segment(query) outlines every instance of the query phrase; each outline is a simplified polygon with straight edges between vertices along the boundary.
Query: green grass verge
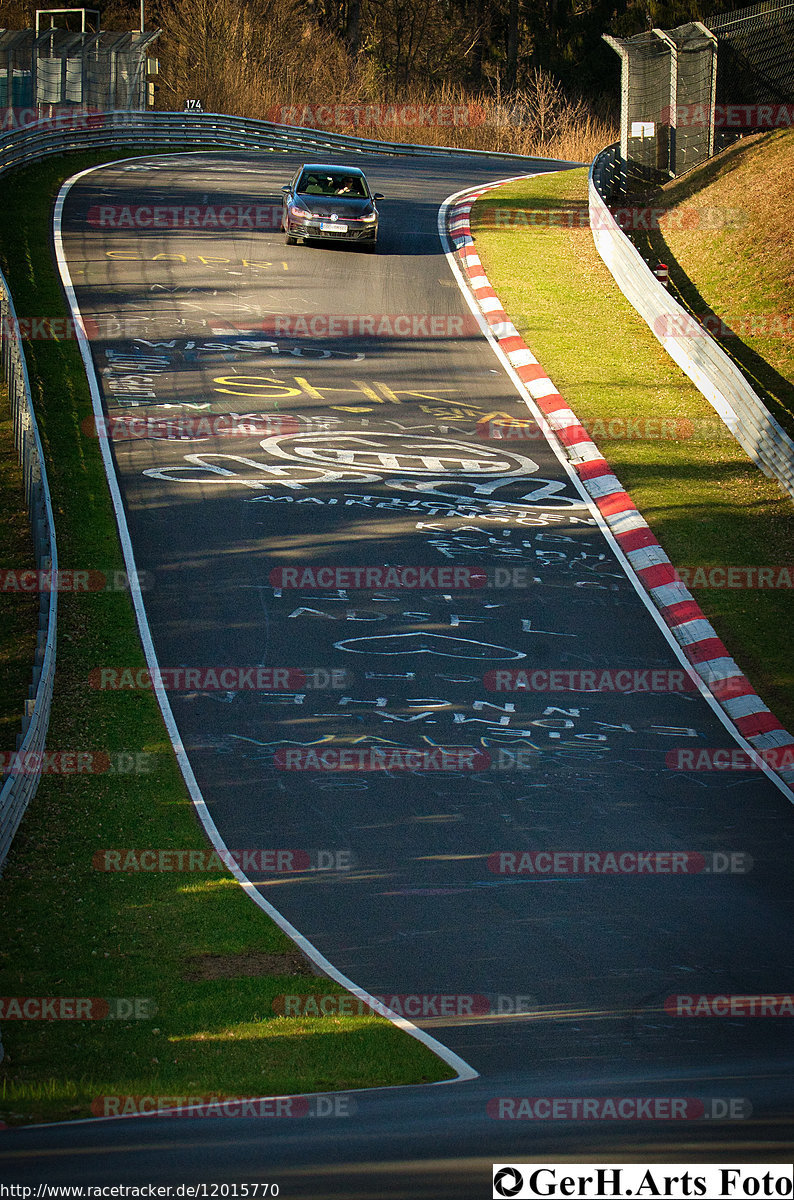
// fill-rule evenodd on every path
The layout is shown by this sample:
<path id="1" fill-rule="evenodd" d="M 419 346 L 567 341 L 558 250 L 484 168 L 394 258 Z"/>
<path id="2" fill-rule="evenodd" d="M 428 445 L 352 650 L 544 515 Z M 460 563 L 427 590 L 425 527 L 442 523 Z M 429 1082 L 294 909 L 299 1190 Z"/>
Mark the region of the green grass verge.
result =
<path id="1" fill-rule="evenodd" d="M 136 668 L 145 664 L 127 593 L 110 591 L 60 595 L 57 671 L 48 749 L 145 753 L 149 774 L 45 776 L 15 839 L 0 888 L 0 921 L 5 933 L 0 958 L 0 996 L 150 997 L 158 1007 L 154 1019 L 134 1021 L 2 1021 L 6 1058 L 0 1067 L 0 1116 L 11 1123 L 88 1116 L 92 1100 L 101 1095 L 262 1095 L 411 1083 L 448 1078 L 454 1073 L 423 1045 L 376 1016 L 302 1018 L 277 1016 L 272 1001 L 282 993 L 343 992 L 295 963 L 294 946 L 225 873 L 133 875 L 101 872 L 91 865 L 96 850 L 109 847 L 207 848 L 151 694 L 95 691 L 87 685 L 89 671 L 111 656 Z M 29 342 L 28 363 L 53 497 L 61 568 L 122 570 L 123 562 L 97 442 L 80 431 L 91 410 L 89 393 L 76 341 Z M 86 166 L 137 152 L 129 149 L 115 156 L 78 154 L 54 159 L 4 178 L 0 211 L 0 258 L 20 316 L 65 316 L 65 308 L 50 249 L 50 208 L 62 180 Z M 191 978 L 191 963 L 205 954 L 227 956 L 215 978 Z M 250 955 L 275 955 L 259 973 L 251 976 Z M 4 551 L 16 558 L 21 552 L 8 542 Z"/>
<path id="2" fill-rule="evenodd" d="M 643 254 L 668 264 L 672 294 L 694 315 L 719 318 L 708 323 L 723 348 L 735 362 L 777 420 L 794 436 L 794 263 L 791 252 L 794 217 L 794 129 L 743 138 L 704 165 L 667 184 L 650 203 L 663 211 L 658 229 L 633 238 Z"/>
<path id="3" fill-rule="evenodd" d="M 774 566 L 791 562 L 794 543 L 794 506 L 777 485 L 762 475 L 733 439 L 721 432 L 713 410 L 666 353 L 622 294 L 598 254 L 589 229 L 542 226 L 525 215 L 500 228 L 489 210 L 580 210 L 587 207 L 587 170 L 579 169 L 506 185 L 477 202 L 472 212 L 472 230 L 485 270 L 512 320 L 575 412 L 582 419 L 676 566 Z M 697 588 L 694 595 L 766 703 L 788 728 L 794 728 L 794 669 L 791 650 L 794 625 L 794 592 L 790 590 L 724 590 Z M 608 437 L 609 421 L 666 421 L 664 438 L 641 423 L 642 437 Z"/>

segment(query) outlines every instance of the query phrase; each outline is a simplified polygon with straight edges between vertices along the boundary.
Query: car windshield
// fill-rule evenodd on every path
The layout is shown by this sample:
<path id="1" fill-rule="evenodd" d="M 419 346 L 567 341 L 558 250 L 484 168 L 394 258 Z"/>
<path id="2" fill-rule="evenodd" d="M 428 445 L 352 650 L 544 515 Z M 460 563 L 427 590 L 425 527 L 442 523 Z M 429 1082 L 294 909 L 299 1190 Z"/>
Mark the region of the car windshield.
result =
<path id="1" fill-rule="evenodd" d="M 305 172 L 300 177 L 296 191 L 302 194 L 333 197 L 350 196 L 358 198 L 366 198 L 368 194 L 364 181 L 360 176 L 348 175 L 343 173 Z"/>

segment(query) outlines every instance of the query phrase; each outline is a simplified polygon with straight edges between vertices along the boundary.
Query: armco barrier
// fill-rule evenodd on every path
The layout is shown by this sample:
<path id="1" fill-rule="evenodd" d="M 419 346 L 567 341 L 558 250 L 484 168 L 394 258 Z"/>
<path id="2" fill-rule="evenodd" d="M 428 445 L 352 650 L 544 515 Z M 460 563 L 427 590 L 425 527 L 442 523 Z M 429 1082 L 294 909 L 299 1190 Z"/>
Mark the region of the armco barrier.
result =
<path id="1" fill-rule="evenodd" d="M 615 179 L 617 146 L 610 146 L 596 156 L 589 174 L 589 207 L 591 227 L 597 250 L 625 296 L 650 327 L 667 352 L 686 374 L 713 407 L 739 443 L 760 469 L 794 497 L 794 442 L 773 417 L 731 359 L 710 335 L 694 338 L 664 337 L 657 330 L 680 328 L 689 315 L 658 280 L 609 212 L 604 197 L 610 195 L 610 183 Z"/>
<path id="2" fill-rule="evenodd" d="M 148 147 L 227 147 L 250 151 L 279 152 L 310 151 L 314 158 L 319 151 L 342 150 L 361 154 L 371 153 L 427 157 L 456 155 L 516 160 L 522 162 L 539 161 L 519 154 L 383 141 L 220 114 L 121 111 L 85 114 L 82 122 L 78 110 L 71 120 L 42 120 L 0 136 L 0 171 L 53 154 L 71 150 L 144 145 Z"/>
<path id="3" fill-rule="evenodd" d="M 57 571 L 58 565 L 53 515 L 44 459 L 33 408 L 27 370 L 15 310 L 5 278 L 0 271 L 0 350 L 4 375 L 13 417 L 14 439 L 23 473 L 25 497 L 32 525 L 36 566 L 39 571 Z M 39 631 L 29 698 L 25 703 L 21 734 L 17 738 L 17 751 L 35 756 L 44 752 L 54 682 L 58 591 L 53 587 L 42 592 L 39 609 Z M 27 807 L 38 786 L 40 772 L 26 771 L 8 777 L 0 792 L 0 872 L 6 859 L 11 842 Z M 34 757 L 28 761 L 40 761 Z"/>

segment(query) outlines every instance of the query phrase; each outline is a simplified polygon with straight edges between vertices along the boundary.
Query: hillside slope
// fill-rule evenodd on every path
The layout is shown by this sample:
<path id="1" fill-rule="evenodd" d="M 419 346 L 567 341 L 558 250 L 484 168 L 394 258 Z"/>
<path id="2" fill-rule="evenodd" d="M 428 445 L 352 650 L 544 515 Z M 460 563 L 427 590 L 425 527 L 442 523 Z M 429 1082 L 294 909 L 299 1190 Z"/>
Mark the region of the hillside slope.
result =
<path id="1" fill-rule="evenodd" d="M 664 186 L 652 204 L 666 210 L 659 222 L 660 230 L 647 235 L 652 254 L 669 265 L 671 286 L 688 309 L 706 323 L 784 427 L 794 434 L 794 188 L 794 129 L 746 137 L 703 166 Z"/>

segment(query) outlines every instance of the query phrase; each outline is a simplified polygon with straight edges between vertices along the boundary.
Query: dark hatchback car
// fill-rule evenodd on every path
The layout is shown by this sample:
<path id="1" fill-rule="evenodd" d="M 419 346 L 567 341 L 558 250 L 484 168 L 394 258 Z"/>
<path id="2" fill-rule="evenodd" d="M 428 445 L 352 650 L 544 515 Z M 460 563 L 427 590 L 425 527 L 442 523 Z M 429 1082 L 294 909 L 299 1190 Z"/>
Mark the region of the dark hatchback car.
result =
<path id="1" fill-rule="evenodd" d="M 371 193 L 365 175 L 358 168 L 334 165 L 305 164 L 297 172 L 290 184 L 284 186 L 282 225 L 286 235 L 286 244 L 294 244 L 298 238 L 354 242 L 371 251 L 376 248 L 378 228 L 378 211 L 374 202 L 384 197 L 379 193 Z"/>

